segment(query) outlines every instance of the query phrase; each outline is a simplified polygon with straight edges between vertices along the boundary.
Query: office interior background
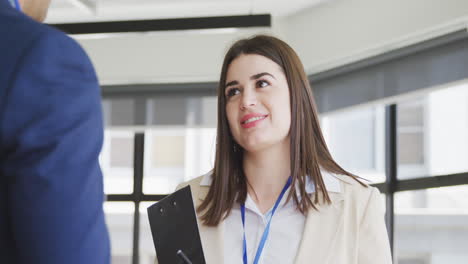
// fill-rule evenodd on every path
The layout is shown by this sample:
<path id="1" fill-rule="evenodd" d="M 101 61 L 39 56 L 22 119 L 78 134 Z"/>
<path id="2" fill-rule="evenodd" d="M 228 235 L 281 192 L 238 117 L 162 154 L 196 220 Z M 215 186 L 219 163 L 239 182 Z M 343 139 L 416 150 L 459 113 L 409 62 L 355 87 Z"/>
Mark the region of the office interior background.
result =
<path id="1" fill-rule="evenodd" d="M 346 169 L 369 180 L 381 190 L 395 264 L 468 264 L 468 0 L 156 0 L 52 0 L 52 7 L 46 22 L 68 32 L 83 45 L 95 65 L 102 89 L 105 121 L 105 141 L 101 157 L 107 200 L 104 206 L 112 242 L 112 263 L 117 264 L 148 264 L 154 262 L 155 253 L 146 212 L 147 207 L 174 190 L 177 184 L 208 172 L 213 165 L 216 124 L 216 88 L 224 53 L 235 40 L 260 33 L 272 34 L 286 41 L 298 52 L 311 82 L 320 113 L 321 122 L 327 142 L 336 160 Z"/>

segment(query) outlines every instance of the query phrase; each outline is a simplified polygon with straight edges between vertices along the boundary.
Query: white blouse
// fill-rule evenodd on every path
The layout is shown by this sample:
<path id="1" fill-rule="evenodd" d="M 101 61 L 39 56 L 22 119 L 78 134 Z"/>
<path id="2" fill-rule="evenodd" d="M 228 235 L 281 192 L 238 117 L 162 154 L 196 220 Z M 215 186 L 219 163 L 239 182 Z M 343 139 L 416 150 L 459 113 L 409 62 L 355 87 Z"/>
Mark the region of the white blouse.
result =
<path id="1" fill-rule="evenodd" d="M 300 245 L 304 228 L 306 217 L 296 209 L 293 199 L 286 203 L 290 189 L 288 189 L 282 199 L 271 221 L 269 235 L 258 263 L 261 264 L 270 264 L 279 263 L 284 264 L 293 263 Z M 239 264 L 243 263 L 243 229 L 242 225 L 240 205 L 238 203 L 232 210 L 230 215 L 225 219 L 224 230 L 224 264 Z M 266 214 L 262 214 L 255 203 L 248 194 L 245 205 L 245 228 L 247 247 L 247 258 L 249 264 L 253 263 L 255 256 L 265 228 L 268 222 L 268 217 L 272 210 L 271 208 Z M 327 190 L 331 191 L 340 192 L 340 182 L 335 178 L 329 176 L 322 172 L 324 180 Z M 311 194 L 315 191 L 315 187 L 312 181 L 311 182 L 307 176 L 306 187 L 307 194 Z M 201 185 L 209 186 L 211 182 L 211 175 L 207 175 L 207 177 L 202 180 Z"/>

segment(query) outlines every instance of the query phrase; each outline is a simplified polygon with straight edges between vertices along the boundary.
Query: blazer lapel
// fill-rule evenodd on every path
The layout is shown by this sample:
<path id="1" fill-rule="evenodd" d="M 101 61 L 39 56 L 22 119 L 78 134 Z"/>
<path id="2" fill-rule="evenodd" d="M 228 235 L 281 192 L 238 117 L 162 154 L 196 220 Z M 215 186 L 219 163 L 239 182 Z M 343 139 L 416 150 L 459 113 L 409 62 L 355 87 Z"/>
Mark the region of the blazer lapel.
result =
<path id="1" fill-rule="evenodd" d="M 224 258 L 223 254 L 224 250 L 223 235 L 224 225 L 224 221 L 222 221 L 215 227 L 210 227 L 205 225 L 201 223 L 199 218 L 198 225 L 202 244 L 205 258 L 207 264 L 218 263 L 224 263 Z M 199 186 L 198 193 L 196 200 L 194 198 L 196 209 L 207 195 L 209 188 L 208 186 Z"/>
<path id="2" fill-rule="evenodd" d="M 337 239 L 337 235 L 341 229 L 343 224 L 342 218 L 343 210 L 343 204 L 344 194 L 342 193 L 329 192 L 329 195 L 332 202 L 331 204 L 321 203 L 317 206 L 318 211 L 311 208 L 306 217 L 306 221 L 303 235 L 295 261 L 296 264 L 308 263 L 312 260 L 317 260 L 317 263 L 326 263 L 333 251 L 333 247 Z"/>

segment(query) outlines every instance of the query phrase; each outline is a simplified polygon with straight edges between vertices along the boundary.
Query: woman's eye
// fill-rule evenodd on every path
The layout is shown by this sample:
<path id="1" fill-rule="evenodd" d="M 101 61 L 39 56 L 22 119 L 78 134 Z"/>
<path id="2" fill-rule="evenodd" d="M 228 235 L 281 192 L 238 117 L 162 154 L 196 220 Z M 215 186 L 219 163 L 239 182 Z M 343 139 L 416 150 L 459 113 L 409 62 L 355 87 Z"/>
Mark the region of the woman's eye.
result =
<path id="1" fill-rule="evenodd" d="M 239 89 L 235 88 L 230 88 L 232 89 L 228 90 L 227 95 L 228 98 L 233 96 L 239 93 L 240 92 Z"/>
<path id="2" fill-rule="evenodd" d="M 261 87 L 260 88 L 268 86 L 270 84 L 266 81 L 264 80 L 260 80 L 258 81 L 257 82 L 257 87 Z"/>

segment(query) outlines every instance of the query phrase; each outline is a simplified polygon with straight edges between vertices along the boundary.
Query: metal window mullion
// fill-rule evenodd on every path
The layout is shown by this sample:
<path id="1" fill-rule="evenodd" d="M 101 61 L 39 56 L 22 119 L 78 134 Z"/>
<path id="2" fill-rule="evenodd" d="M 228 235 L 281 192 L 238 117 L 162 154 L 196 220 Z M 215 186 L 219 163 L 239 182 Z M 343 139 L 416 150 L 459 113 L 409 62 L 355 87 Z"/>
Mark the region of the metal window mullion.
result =
<path id="1" fill-rule="evenodd" d="M 386 168 L 386 183 L 387 187 L 386 200 L 386 221 L 390 244 L 391 248 L 392 256 L 394 256 L 394 194 L 396 190 L 397 184 L 397 109 L 395 104 L 386 106 L 385 112 L 386 142 L 385 146 L 386 160 L 385 166 Z"/>
<path id="2" fill-rule="evenodd" d="M 143 195 L 142 191 L 143 179 L 144 157 L 144 133 L 136 133 L 134 139 L 134 184 L 133 195 L 135 206 L 134 214 L 133 233 L 133 247 L 132 264 L 139 264 L 139 241 L 140 225 L 139 208 Z"/>

